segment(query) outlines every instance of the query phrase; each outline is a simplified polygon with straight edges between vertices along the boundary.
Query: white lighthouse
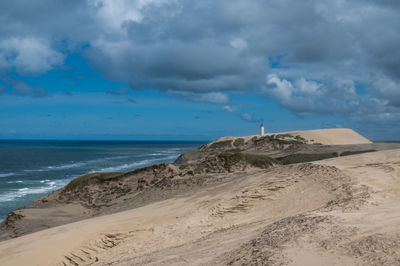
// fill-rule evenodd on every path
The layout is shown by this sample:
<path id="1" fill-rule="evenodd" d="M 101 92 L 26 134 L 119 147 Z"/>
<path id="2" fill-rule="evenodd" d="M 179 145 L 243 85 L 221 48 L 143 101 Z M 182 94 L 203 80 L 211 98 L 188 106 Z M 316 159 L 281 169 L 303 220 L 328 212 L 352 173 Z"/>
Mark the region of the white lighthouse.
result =
<path id="1" fill-rule="evenodd" d="M 263 122 L 260 126 L 260 134 L 259 132 L 260 136 L 264 136 L 264 127 Z"/>

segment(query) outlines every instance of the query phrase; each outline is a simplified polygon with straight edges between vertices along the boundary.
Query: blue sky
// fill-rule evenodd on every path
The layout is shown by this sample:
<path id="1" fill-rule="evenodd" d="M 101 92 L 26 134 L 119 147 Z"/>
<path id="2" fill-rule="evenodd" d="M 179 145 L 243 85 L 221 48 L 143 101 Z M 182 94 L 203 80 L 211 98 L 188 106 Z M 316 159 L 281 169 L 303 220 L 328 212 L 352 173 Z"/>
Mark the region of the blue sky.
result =
<path id="1" fill-rule="evenodd" d="M 19 0 L 0 4 L 0 46 L 0 139 L 163 139 L 208 140 L 229 135 L 235 136 L 257 134 L 259 123 L 264 122 L 267 131 L 274 132 L 305 129 L 349 127 L 374 140 L 398 140 L 400 115 L 400 52 L 395 48 L 400 40 L 399 30 L 393 27 L 400 19 L 397 1 L 324 1 L 300 3 L 296 1 L 225 1 L 200 3 L 186 0 L 109 1 L 94 0 L 47 3 Z M 373 34 L 380 32 L 380 38 L 376 39 Z"/>

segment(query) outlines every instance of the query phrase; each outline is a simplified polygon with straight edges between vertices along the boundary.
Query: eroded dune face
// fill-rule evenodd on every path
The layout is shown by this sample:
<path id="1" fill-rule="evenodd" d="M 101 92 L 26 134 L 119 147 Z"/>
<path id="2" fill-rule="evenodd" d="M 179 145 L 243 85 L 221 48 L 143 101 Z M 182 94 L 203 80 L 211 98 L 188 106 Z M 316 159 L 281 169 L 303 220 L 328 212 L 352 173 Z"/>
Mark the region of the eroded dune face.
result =
<path id="1" fill-rule="evenodd" d="M 308 163 L 224 174 L 225 182 L 184 195 L 123 212 L 89 219 L 27 235 L 0 243 L 0 265 L 25 265 L 35 263 L 41 265 L 103 265 L 109 263 L 113 265 L 227 265 L 383 265 L 396 265 L 400 260 L 400 206 L 399 202 L 400 188 L 400 150 L 392 150 L 332 159 L 312 164 Z"/>

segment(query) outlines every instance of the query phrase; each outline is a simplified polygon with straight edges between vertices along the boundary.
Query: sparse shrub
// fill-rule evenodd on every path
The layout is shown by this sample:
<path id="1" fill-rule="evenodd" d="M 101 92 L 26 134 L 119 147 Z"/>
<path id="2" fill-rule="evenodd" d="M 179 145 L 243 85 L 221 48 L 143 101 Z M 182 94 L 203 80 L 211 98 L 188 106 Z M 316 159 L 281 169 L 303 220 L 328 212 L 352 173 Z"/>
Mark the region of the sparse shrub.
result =
<path id="1" fill-rule="evenodd" d="M 246 141 L 242 138 L 239 138 L 235 140 L 233 144 L 236 148 L 237 147 L 242 146 L 245 142 Z"/>
<path id="2" fill-rule="evenodd" d="M 87 185 L 91 180 L 98 180 L 102 181 L 116 177 L 121 175 L 125 173 L 121 172 L 106 172 L 104 173 L 93 173 L 84 175 L 76 178 L 66 185 L 65 190 L 68 191 Z"/>
<path id="3" fill-rule="evenodd" d="M 210 146 L 211 149 L 223 149 L 228 148 L 232 146 L 232 140 L 227 140 L 225 141 L 221 141 L 212 143 Z"/>
<path id="4" fill-rule="evenodd" d="M 271 166 L 276 164 L 280 164 L 278 161 L 265 155 L 256 154 L 252 154 L 237 152 L 225 152 L 218 155 L 220 158 L 224 160 L 225 164 L 224 163 L 224 168 L 230 171 L 233 166 L 238 164 L 241 163 L 248 164 L 254 167 L 263 168 L 267 168 Z"/>
<path id="5" fill-rule="evenodd" d="M 307 143 L 308 141 L 304 138 L 298 135 L 297 135 L 293 138 L 296 138 L 294 139 L 302 143 Z"/>
<path id="6" fill-rule="evenodd" d="M 286 133 L 284 134 L 280 134 L 276 135 L 276 138 L 279 139 L 292 138 L 294 137 L 290 134 Z"/>

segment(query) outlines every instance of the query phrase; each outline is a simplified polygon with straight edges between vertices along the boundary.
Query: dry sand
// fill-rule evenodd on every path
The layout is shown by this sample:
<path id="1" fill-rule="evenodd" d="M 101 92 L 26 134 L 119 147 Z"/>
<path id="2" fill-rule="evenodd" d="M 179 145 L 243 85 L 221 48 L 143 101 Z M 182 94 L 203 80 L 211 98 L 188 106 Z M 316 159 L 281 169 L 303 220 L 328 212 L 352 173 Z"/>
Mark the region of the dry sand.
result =
<path id="1" fill-rule="evenodd" d="M 90 219 L 45 230 L 0 243 L 0 265 L 189 265 L 341 265 L 400 265 L 400 207 L 399 203 L 400 189 L 400 150 L 391 150 L 351 156 L 310 163 L 278 167 L 266 170 L 254 170 L 233 174 L 229 182 L 199 190 L 191 195 L 176 197 L 127 211 Z"/>

